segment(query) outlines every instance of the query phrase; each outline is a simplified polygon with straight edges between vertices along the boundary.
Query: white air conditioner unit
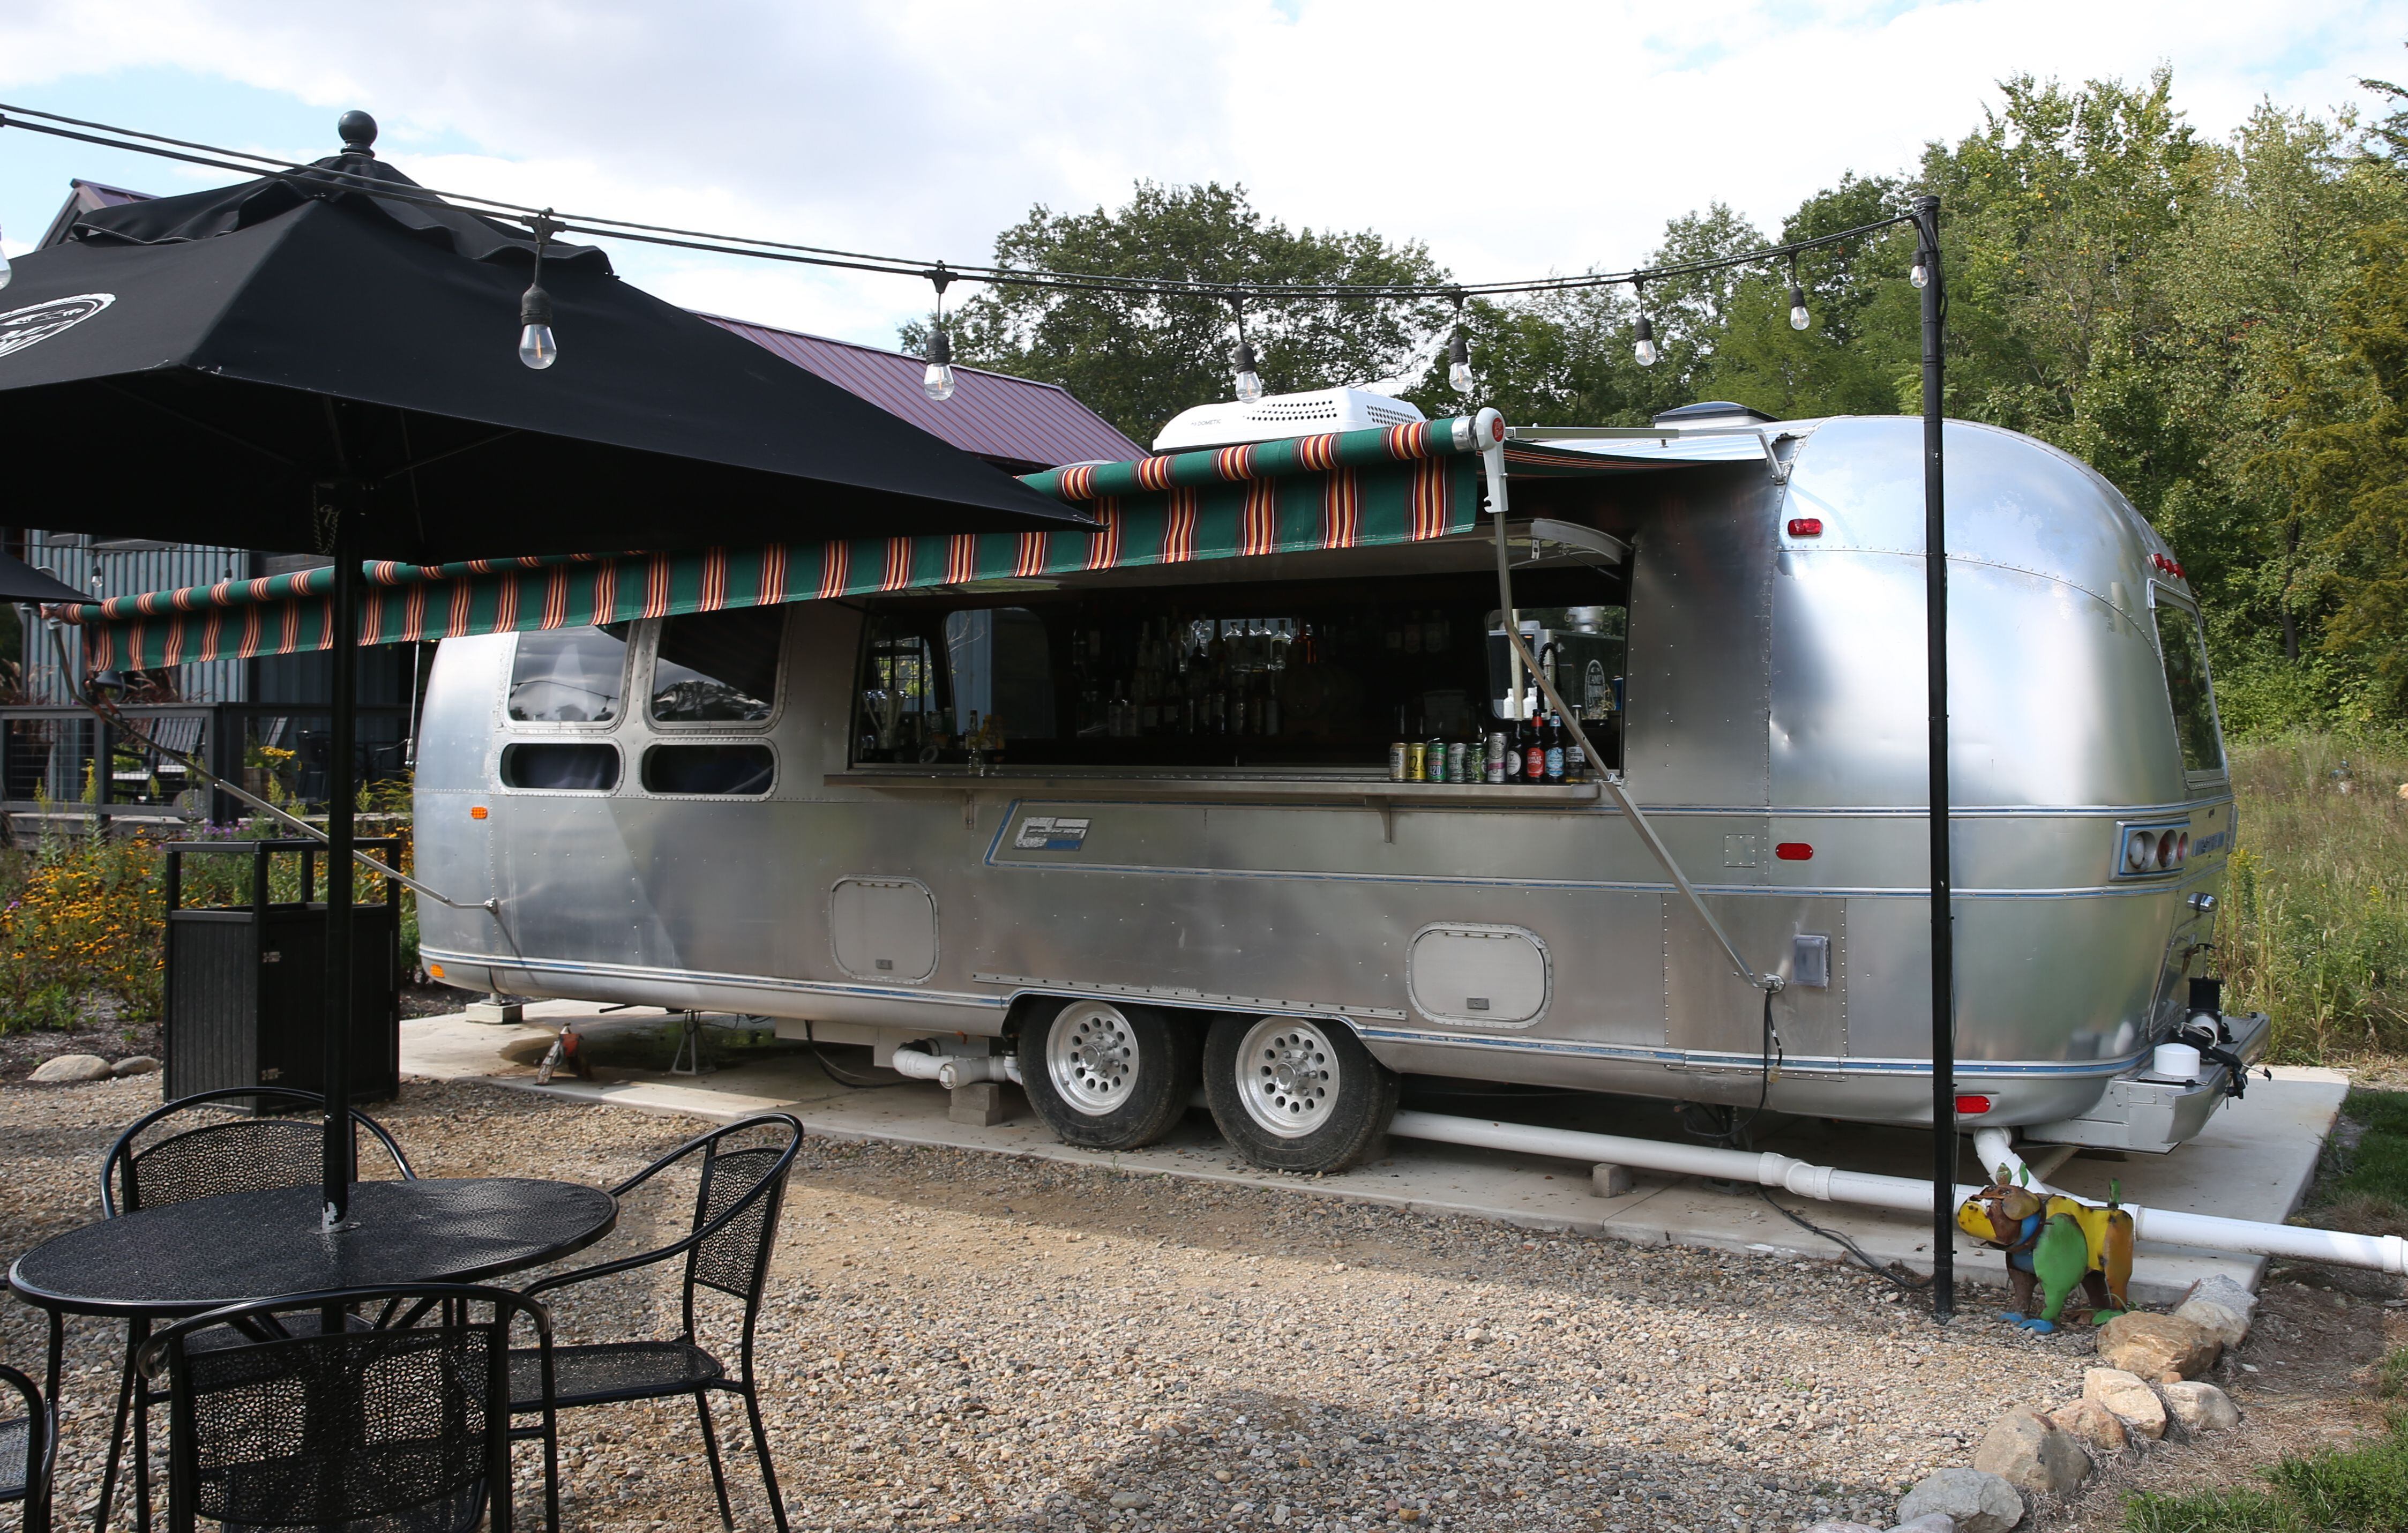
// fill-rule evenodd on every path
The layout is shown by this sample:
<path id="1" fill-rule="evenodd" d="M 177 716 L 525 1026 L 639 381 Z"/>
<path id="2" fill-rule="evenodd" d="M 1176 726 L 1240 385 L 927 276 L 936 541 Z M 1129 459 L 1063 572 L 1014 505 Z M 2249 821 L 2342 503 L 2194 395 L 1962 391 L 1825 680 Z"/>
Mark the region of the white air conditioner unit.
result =
<path id="1" fill-rule="evenodd" d="M 1359 389 L 1340 388 L 1268 396 L 1250 404 L 1233 401 L 1194 407 L 1179 414 L 1163 428 L 1152 446 L 1158 452 L 1222 447 L 1335 432 L 1387 427 L 1422 422 L 1426 416 L 1411 403 Z"/>

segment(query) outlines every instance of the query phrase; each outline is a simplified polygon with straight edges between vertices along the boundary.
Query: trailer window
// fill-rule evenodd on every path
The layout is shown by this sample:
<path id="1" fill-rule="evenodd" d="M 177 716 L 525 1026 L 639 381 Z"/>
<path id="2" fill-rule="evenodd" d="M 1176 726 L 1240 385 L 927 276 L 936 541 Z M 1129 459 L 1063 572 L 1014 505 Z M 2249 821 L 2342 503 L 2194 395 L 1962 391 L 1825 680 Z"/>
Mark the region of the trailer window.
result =
<path id="1" fill-rule="evenodd" d="M 604 627 L 585 626 L 519 634 L 507 705 L 509 719 L 520 722 L 575 724 L 609 722 L 617 717 L 624 697 L 627 624 L 616 623 Z"/>
<path id="2" fill-rule="evenodd" d="M 1491 659 L 1503 653 L 1493 575 L 1484 570 L 1341 580 L 1290 580 L 1015 593 L 1010 606 L 967 594 L 887 598 L 871 606 L 856 703 L 853 760 L 857 763 L 1159 768 L 1304 769 L 1386 777 L 1392 743 L 1437 739 L 1453 746 L 1503 726 L 1506 684 Z M 1518 573 L 1517 604 L 1555 669 L 1555 681 L 1610 766 L 1618 766 L 1625 584 L 1620 574 L 1581 567 Z"/>
<path id="3" fill-rule="evenodd" d="M 746 743 L 655 744 L 645 752 L 640 778 L 646 792 L 667 795 L 755 795 L 768 793 L 774 778 L 774 757 L 767 746 Z"/>
<path id="4" fill-rule="evenodd" d="M 2189 609 L 2162 601 L 2154 608 L 2170 700 L 2186 770 L 2194 772 L 2223 772 L 2225 766 L 2202 636 L 2197 617 Z"/>
<path id="5" fill-rule="evenodd" d="M 674 616 L 664 619 L 659 629 L 649 712 L 656 723 L 748 723 L 767 720 L 776 697 L 785 609 L 771 606 Z"/>
<path id="6" fill-rule="evenodd" d="M 505 786 L 536 790 L 608 792 L 618 784 L 620 755 L 614 747 L 602 743 L 523 742 L 506 746 L 501 758 L 501 777 Z"/>

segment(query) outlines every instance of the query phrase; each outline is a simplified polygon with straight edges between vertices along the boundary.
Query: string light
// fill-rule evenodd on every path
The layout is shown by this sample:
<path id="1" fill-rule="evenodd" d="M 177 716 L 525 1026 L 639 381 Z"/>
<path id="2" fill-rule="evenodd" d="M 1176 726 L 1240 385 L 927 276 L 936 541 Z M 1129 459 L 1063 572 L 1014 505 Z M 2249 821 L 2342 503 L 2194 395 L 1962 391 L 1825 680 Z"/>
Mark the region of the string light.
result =
<path id="1" fill-rule="evenodd" d="M 1651 321 L 1643 307 L 1643 284 L 1635 281 L 1631 284 L 1634 294 L 1634 301 L 1641 306 L 1634 326 L 1634 356 L 1641 366 L 1653 366 L 1659 359 L 1659 352 L 1655 338 Z"/>
<path id="2" fill-rule="evenodd" d="M 1812 317 L 1807 305 L 1805 294 L 1799 278 L 1796 256 L 1794 251 L 1790 257 L 1789 310 L 1789 322 L 1794 331 L 1805 331 L 1812 324 Z"/>
<path id="3" fill-rule="evenodd" d="M 1909 273 L 1910 281 L 1914 288 L 1921 289 L 1927 286 L 1928 281 L 1928 273 L 1923 252 L 1918 249 Z"/>
<path id="4" fill-rule="evenodd" d="M 551 298 L 540 283 L 540 272 L 544 251 L 551 235 L 559 228 L 547 213 L 529 221 L 536 238 L 534 272 L 529 288 L 523 294 L 520 316 L 522 327 L 517 350 L 519 359 L 528 369 L 542 370 L 553 365 L 559 351 L 552 324 L 553 316 Z"/>
<path id="5" fill-rule="evenodd" d="M 924 393 L 932 401 L 941 403 L 951 397 L 956 387 L 949 338 L 944 327 L 943 294 L 953 277 L 940 262 L 928 275 L 936 291 L 937 308 L 927 349 L 923 382 Z"/>
<path id="6" fill-rule="evenodd" d="M 1240 403 L 1253 404 L 1264 395 L 1264 387 L 1258 372 L 1254 351 L 1244 334 L 1242 303 L 1233 300 L 1232 307 L 1237 327 L 1237 340 L 1232 355 L 1233 380 L 1236 399 Z"/>
<path id="7" fill-rule="evenodd" d="M 12 279 L 13 270 L 6 257 L 4 250 L 0 250 L 0 289 L 5 289 Z"/>
<path id="8" fill-rule="evenodd" d="M 1464 297 L 1458 293 L 1452 295 L 1455 314 L 1454 333 L 1449 349 L 1448 384 L 1455 393 L 1469 396 L 1473 387 L 1473 377 L 1469 359 L 1468 341 L 1462 317 Z"/>

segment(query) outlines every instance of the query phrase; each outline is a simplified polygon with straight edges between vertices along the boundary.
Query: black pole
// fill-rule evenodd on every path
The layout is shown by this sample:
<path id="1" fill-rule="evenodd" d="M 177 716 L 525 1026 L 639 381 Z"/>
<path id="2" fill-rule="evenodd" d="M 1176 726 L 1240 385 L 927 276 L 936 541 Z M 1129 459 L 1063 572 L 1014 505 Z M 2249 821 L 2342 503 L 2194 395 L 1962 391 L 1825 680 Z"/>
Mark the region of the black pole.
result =
<path id="1" fill-rule="evenodd" d="M 1947 657 L 1947 593 L 1943 459 L 1942 277 L 1937 234 L 1938 196 L 1917 197 L 1914 208 L 1918 236 L 1917 260 L 1927 278 L 1921 292 L 1926 551 L 1928 799 L 1931 955 L 1931 1031 L 1933 1139 L 1933 1303 L 1935 1318 L 1943 1324 L 1954 1316 L 1955 1177 L 1958 1153 L 1954 1081 L 1955 1048 Z"/>
<path id="2" fill-rule="evenodd" d="M 326 936 L 323 1014 L 325 1024 L 322 1091 L 325 1110 L 322 1164 L 325 1226 L 331 1230 L 345 1225 L 353 1172 L 350 1064 L 354 1002 L 352 923 L 354 774 L 359 564 L 354 541 L 355 488 L 349 485 L 321 486 L 320 514 L 334 560 L 330 622 L 331 683 L 327 804 Z"/>

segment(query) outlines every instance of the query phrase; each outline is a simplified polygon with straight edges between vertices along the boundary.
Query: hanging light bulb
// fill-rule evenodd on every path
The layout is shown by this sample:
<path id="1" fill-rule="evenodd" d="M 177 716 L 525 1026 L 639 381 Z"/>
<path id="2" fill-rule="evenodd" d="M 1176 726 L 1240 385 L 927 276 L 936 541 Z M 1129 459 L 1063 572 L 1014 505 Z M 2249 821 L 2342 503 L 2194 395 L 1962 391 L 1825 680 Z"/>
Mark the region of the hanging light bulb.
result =
<path id="1" fill-rule="evenodd" d="M 1790 265 L 1789 304 L 1789 322 L 1793 330 L 1803 331 L 1809 328 L 1812 322 L 1812 316 L 1807 306 L 1806 295 L 1798 277 L 1796 261 L 1793 256 Z"/>
<path id="2" fill-rule="evenodd" d="M 951 273 L 940 264 L 927 274 L 936 290 L 937 306 L 926 352 L 926 363 L 923 381 L 924 394 L 932 401 L 941 403 L 951 397 L 956 387 L 949 337 L 945 330 L 942 307 L 944 292 L 952 279 Z"/>
<path id="3" fill-rule="evenodd" d="M 13 276 L 13 271 L 5 254 L 5 251 L 0 251 L 0 289 L 6 289 Z"/>
<path id="4" fill-rule="evenodd" d="M 1449 349 L 1448 384 L 1456 394 L 1469 395 L 1473 386 L 1473 378 L 1469 359 L 1468 340 L 1463 322 L 1463 294 L 1457 293 L 1452 295 L 1455 311 L 1455 327 Z"/>
<path id="5" fill-rule="evenodd" d="M 1232 353 L 1235 396 L 1239 402 L 1252 404 L 1263 398 L 1264 387 L 1258 373 L 1254 352 L 1250 343 L 1240 338 Z"/>
<path id="6" fill-rule="evenodd" d="M 931 401 L 941 402 L 950 398 L 954 392 L 955 386 L 949 338 L 941 327 L 932 331 L 926 352 L 927 365 L 924 372 L 923 391 Z"/>
<path id="7" fill-rule="evenodd" d="M 1927 286 L 1928 281 L 1928 272 L 1923 252 L 1919 249 L 1909 272 L 1910 281 L 1914 288 L 1921 289 Z"/>
<path id="8" fill-rule="evenodd" d="M 1660 354 L 1655 339 L 1651 320 L 1642 312 L 1637 318 L 1634 328 L 1634 356 L 1641 366 L 1653 366 L 1659 359 Z"/>
<path id="9" fill-rule="evenodd" d="M 548 210 L 528 222 L 536 238 L 534 268 L 530 285 L 522 297 L 518 356 L 523 365 L 533 370 L 548 369 L 557 360 L 558 349 L 552 327 L 552 306 L 548 293 L 540 286 L 540 270 L 549 237 L 560 227 L 550 219 Z"/>
<path id="10" fill-rule="evenodd" d="M 518 345 L 518 357 L 526 367 L 536 370 L 547 369 L 557 360 L 557 343 L 552 325 L 552 312 L 549 294 L 538 285 L 531 285 L 523 296 L 521 308 L 522 328 Z"/>

